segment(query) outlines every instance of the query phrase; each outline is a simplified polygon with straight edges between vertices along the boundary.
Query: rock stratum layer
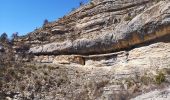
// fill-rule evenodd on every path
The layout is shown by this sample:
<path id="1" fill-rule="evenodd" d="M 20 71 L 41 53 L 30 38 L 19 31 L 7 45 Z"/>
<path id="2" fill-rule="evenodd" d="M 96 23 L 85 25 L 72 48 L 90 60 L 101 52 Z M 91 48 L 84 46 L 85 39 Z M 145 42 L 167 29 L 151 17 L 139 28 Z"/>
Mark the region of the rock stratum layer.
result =
<path id="1" fill-rule="evenodd" d="M 28 66 L 24 66 L 16 67 L 16 70 L 9 69 L 8 73 L 11 74 L 13 80 L 7 83 L 3 82 L 2 87 L 0 91 L 0 99 L 5 100 L 3 97 L 6 97 L 7 100 L 13 99 L 20 100 L 78 100 L 131 100 L 129 99 L 136 100 L 170 100 L 169 82 L 170 84 L 170 43 L 168 41 L 161 42 L 136 48 L 127 52 L 112 53 L 110 54 L 98 55 L 82 56 L 86 58 L 86 65 L 81 65 L 70 63 L 67 61 L 62 61 L 64 57 L 67 60 L 68 57 L 75 58 L 71 56 L 62 55 L 54 61 L 58 61 L 54 64 L 45 64 L 39 63 L 35 65 L 32 63 Z M 165 80 L 158 84 L 159 80 L 156 80 L 159 75 L 160 71 L 165 74 Z M 59 61 L 63 63 L 58 64 Z M 13 72 L 17 72 L 16 74 Z"/>
<path id="2" fill-rule="evenodd" d="M 19 37 L 14 40 L 16 45 L 14 48 L 17 48 L 18 44 L 22 44 L 30 45 L 29 53 L 33 54 L 33 58 L 23 66 L 18 67 L 18 63 L 16 68 L 9 68 L 0 82 L 0 99 L 34 100 L 128 100 L 130 99 L 135 100 L 152 99 L 170 100 L 170 93 L 169 89 L 170 77 L 170 0 L 91 0 L 91 2 L 82 6 L 64 17 L 54 22 L 47 23 L 43 27 L 36 30 L 23 37 Z M 16 57 L 23 52 L 16 52 Z M 11 77 L 10 81 L 7 80 Z"/>
<path id="3" fill-rule="evenodd" d="M 119 1 L 109 0 L 95 1 L 95 0 L 90 3 L 86 5 L 79 8 L 63 18 L 55 22 L 50 23 L 44 26 L 44 28 L 39 29 L 29 34 L 29 38 L 27 37 L 34 45 L 29 51 L 35 54 L 51 54 L 55 55 L 62 54 L 91 54 L 108 53 L 121 50 L 126 49 L 139 44 L 147 43 L 147 42 L 169 34 L 170 34 L 170 1 L 163 1 L 157 2 L 154 0 L 127 0 Z M 46 37 L 50 41 L 38 41 L 42 36 Z M 41 45 L 36 46 L 36 42 L 37 43 L 41 42 Z"/>

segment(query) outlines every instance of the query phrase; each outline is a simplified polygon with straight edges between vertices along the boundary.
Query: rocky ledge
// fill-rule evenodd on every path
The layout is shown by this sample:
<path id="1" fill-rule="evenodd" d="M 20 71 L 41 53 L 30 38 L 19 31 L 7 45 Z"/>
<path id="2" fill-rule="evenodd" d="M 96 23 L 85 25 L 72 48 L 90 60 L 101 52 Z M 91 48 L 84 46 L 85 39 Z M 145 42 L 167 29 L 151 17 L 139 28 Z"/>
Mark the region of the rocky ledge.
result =
<path id="1" fill-rule="evenodd" d="M 30 52 L 34 54 L 47 55 L 75 54 L 84 54 L 88 55 L 93 54 L 100 54 L 123 50 L 139 44 L 144 44 L 150 41 L 166 35 L 170 34 L 170 4 L 169 0 L 165 1 L 161 1 L 157 3 L 154 2 L 154 0 L 138 0 L 130 3 L 131 0 L 127 0 L 120 2 L 112 0 L 101 1 L 97 4 L 94 4 L 92 8 L 88 8 L 91 4 L 91 3 L 82 7 L 74 12 L 55 23 L 52 23 L 46 26 L 48 30 L 52 32 L 51 34 L 56 34 L 50 38 L 55 38 L 58 36 L 62 36 L 50 43 L 45 44 L 37 46 L 30 48 Z M 57 25 L 60 23 L 67 24 L 74 24 L 68 27 L 72 28 L 70 29 L 75 28 L 71 31 L 64 31 L 55 27 L 67 27 L 64 25 Z M 76 16 L 77 19 L 68 19 Z M 100 12 L 103 8 L 104 12 Z M 64 36 L 66 38 L 61 38 Z M 46 29 L 43 31 L 47 31 Z M 71 36 L 75 35 L 75 37 Z"/>
<path id="2" fill-rule="evenodd" d="M 131 100 L 152 100 L 170 100 L 169 82 L 170 84 L 170 43 L 164 40 L 159 42 L 144 46 L 135 48 L 129 51 L 124 51 L 116 53 L 105 54 L 99 55 L 81 56 L 75 55 L 62 55 L 54 57 L 54 63 L 46 63 L 48 57 L 47 56 L 39 63 L 34 64 L 29 62 L 29 66 L 16 66 L 15 70 L 10 68 L 7 75 L 11 75 L 12 80 L 4 82 L 3 83 L 4 79 L 0 81 L 2 84 L 0 95 L 0 99 L 6 98 L 8 100 L 14 99 L 19 100 L 57 100 Z M 81 63 L 82 59 L 77 58 L 85 58 L 85 65 L 74 64 L 78 62 Z M 41 54 L 41 58 L 43 58 Z"/>
<path id="3" fill-rule="evenodd" d="M 27 99 L 30 100 L 71 100 L 126 100 L 133 99 L 131 100 L 155 99 L 170 100 L 169 84 L 170 82 L 170 9 L 170 0 L 91 0 L 91 2 L 86 5 L 84 5 L 72 12 L 68 15 L 54 22 L 47 23 L 41 28 L 37 29 L 26 36 L 17 38 L 15 42 L 17 48 L 17 43 L 22 43 L 30 46 L 29 53 L 34 55 L 31 62 L 27 62 L 28 65 L 20 68 L 16 67 L 17 75 L 8 72 L 14 80 L 6 83 L 6 81 L 3 82 L 0 97 L 10 99 L 15 97 L 19 100 Z"/>

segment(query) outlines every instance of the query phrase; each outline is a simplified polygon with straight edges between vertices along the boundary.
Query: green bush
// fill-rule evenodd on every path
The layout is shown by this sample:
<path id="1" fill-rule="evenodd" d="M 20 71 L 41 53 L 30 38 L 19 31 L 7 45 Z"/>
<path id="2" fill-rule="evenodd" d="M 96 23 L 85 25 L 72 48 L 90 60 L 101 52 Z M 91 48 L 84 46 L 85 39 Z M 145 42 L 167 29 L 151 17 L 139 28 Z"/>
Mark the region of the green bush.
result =
<path id="1" fill-rule="evenodd" d="M 153 82 L 153 78 L 150 77 L 146 75 L 145 75 L 141 77 L 141 82 L 145 85 L 147 85 Z"/>
<path id="2" fill-rule="evenodd" d="M 160 83 L 165 82 L 165 74 L 164 73 L 160 71 L 158 74 L 158 75 L 155 76 L 155 80 L 157 84 L 162 84 Z"/>
<path id="3" fill-rule="evenodd" d="M 93 8 L 95 6 L 94 2 L 91 1 L 90 4 Z"/>
<path id="4" fill-rule="evenodd" d="M 131 16 L 127 16 L 123 19 L 126 21 L 128 21 L 132 20 L 132 17 Z"/>

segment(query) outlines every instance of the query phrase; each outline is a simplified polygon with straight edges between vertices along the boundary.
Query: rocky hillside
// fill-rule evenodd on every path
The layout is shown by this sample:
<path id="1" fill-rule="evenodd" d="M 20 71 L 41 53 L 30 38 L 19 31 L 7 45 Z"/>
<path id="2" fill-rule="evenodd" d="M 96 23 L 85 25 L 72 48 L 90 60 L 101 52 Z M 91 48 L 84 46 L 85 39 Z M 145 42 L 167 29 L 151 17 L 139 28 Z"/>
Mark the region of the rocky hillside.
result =
<path id="1" fill-rule="evenodd" d="M 43 27 L 31 33 L 25 38 L 28 42 L 32 43 L 34 47 L 29 50 L 33 53 L 44 54 L 51 54 L 49 53 L 58 54 L 90 54 L 107 53 L 115 51 L 119 51 L 119 50 L 128 48 L 132 46 L 152 40 L 168 34 L 170 30 L 169 29 L 169 1 L 163 1 L 159 2 L 156 0 L 123 0 L 119 1 L 109 0 L 104 0 L 100 1 L 94 0 L 90 3 L 81 7 L 58 21 L 47 24 Z M 42 46 L 38 44 L 46 44 Z"/>
<path id="2" fill-rule="evenodd" d="M 165 100 L 170 100 L 170 90 L 169 92 L 170 82 L 170 0 L 92 0 L 87 4 L 82 6 L 57 21 L 48 23 L 25 36 L 16 38 L 14 41 L 14 49 L 18 49 L 20 44 L 28 45 L 29 47 L 26 54 L 32 55 L 32 59 L 28 61 L 22 66 L 18 68 L 15 66 L 6 70 L 4 75 L 9 75 L 11 80 L 9 81 L 7 76 L 0 82 L 1 84 L 0 96 L 9 100 L 12 98 L 16 98 L 18 100 L 127 100 L 132 99 L 136 100 L 151 99 L 156 100 L 160 99 Z M 16 50 L 16 54 L 18 57 L 18 53 Z"/>

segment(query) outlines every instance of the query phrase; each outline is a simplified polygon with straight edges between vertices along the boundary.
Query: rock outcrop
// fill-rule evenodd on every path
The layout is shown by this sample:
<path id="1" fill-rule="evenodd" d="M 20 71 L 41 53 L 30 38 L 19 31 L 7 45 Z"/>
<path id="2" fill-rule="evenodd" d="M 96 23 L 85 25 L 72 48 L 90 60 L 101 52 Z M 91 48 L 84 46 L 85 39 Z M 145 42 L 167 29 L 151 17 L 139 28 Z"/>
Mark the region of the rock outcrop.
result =
<path id="1" fill-rule="evenodd" d="M 170 0 L 91 0 L 91 2 L 82 6 L 59 20 L 45 24 L 42 28 L 37 29 L 27 35 L 14 40 L 15 48 L 20 47 L 16 44 L 24 44 L 30 47 L 29 52 L 33 57 L 32 62 L 27 62 L 24 67 L 9 68 L 6 72 L 10 74 L 1 80 L 0 99 L 5 97 L 8 99 L 16 97 L 19 100 L 25 99 L 36 100 L 42 99 L 43 100 L 120 100 L 128 100 L 158 99 L 169 100 L 169 89 L 164 88 L 169 88 L 170 78 L 170 4 Z M 9 78 L 13 79 L 12 82 L 5 81 Z M 167 99 L 162 97 L 159 96 L 167 96 Z M 7 82 L 9 84 L 3 84 Z M 17 95 L 11 95 L 15 93 Z"/>
<path id="2" fill-rule="evenodd" d="M 170 98 L 170 89 L 168 86 L 168 88 L 161 90 L 157 90 L 144 94 L 137 97 L 131 100 L 145 100 L 143 99 L 148 100 L 169 100 Z"/>
<path id="3" fill-rule="evenodd" d="M 71 64 L 73 63 L 87 66 L 91 66 L 92 65 L 97 67 L 110 66 L 133 66 L 141 66 L 141 68 L 144 68 L 150 66 L 165 66 L 163 67 L 169 66 L 170 58 L 170 39 L 169 41 L 170 35 L 159 38 L 154 41 L 152 41 L 147 45 L 140 45 L 132 49 L 124 51 L 112 53 L 103 54 L 93 55 L 43 55 L 35 56 L 34 61 L 42 63 L 64 64 Z"/>
<path id="4" fill-rule="evenodd" d="M 0 92 L 0 98 L 5 95 L 7 99 L 8 98 L 14 98 L 18 100 L 28 99 L 32 100 L 36 100 L 40 99 L 45 100 L 81 100 L 127 100 L 133 98 L 132 100 L 154 99 L 157 100 L 161 99 L 164 100 L 169 100 L 169 90 L 165 88 L 169 87 L 170 77 L 170 42 L 159 42 L 153 44 L 135 48 L 129 51 L 123 52 L 100 55 L 81 56 L 86 59 L 85 65 L 80 65 L 67 62 L 72 60 L 75 56 L 70 56 L 62 55 L 56 58 L 55 58 L 57 62 L 54 64 L 51 63 L 46 65 L 41 63 L 35 65 L 34 66 L 32 62 L 29 66 L 18 67 L 18 65 L 14 71 L 10 67 L 8 76 L 12 77 L 12 82 L 10 81 L 5 84 L 2 79 L 0 82 L 3 83 Z M 163 78 L 164 80 L 159 81 L 159 78 Z M 2 96 L 1 92 L 6 93 Z M 163 73 L 165 74 L 160 74 L 160 72 Z M 158 89 L 157 91 L 154 89 Z"/>
<path id="5" fill-rule="evenodd" d="M 35 54 L 42 54 L 47 55 L 51 54 L 55 55 L 64 54 L 85 54 L 89 55 L 90 54 L 109 53 L 115 51 L 119 51 L 123 49 L 126 49 L 139 44 L 143 44 L 155 39 L 169 34 L 170 32 L 170 17 L 169 19 L 170 13 L 170 1 L 161 1 L 157 3 L 153 0 L 136 0 L 132 2 L 131 0 L 119 1 L 109 0 L 102 1 L 88 4 L 83 7 L 81 7 L 67 16 L 57 22 L 46 25 L 44 31 L 41 36 L 47 36 L 50 34 L 54 34 L 53 35 L 50 40 L 51 42 L 44 45 L 36 46 L 31 48 L 30 51 Z M 46 31 L 52 32 L 48 34 Z M 41 30 L 33 32 L 35 33 Z M 32 33 L 30 36 L 34 35 Z"/>

